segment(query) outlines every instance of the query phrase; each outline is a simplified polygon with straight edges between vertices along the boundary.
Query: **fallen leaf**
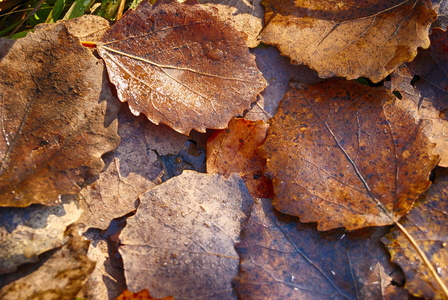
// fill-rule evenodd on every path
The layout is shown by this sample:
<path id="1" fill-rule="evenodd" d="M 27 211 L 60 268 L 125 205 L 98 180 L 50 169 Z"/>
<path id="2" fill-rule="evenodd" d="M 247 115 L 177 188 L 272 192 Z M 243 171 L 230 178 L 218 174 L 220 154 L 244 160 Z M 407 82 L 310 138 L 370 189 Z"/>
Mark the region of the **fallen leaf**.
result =
<path id="1" fill-rule="evenodd" d="M 263 22 L 264 10 L 260 0 L 199 0 L 199 3 L 212 7 L 216 7 L 218 9 L 220 16 L 224 19 L 231 19 L 234 23 L 234 27 L 238 30 L 245 33 L 247 35 L 247 39 L 246 43 L 248 47 L 254 48 L 258 46 L 260 42 L 259 34 L 263 26 Z"/>
<path id="2" fill-rule="evenodd" d="M 116 113 L 119 103 L 111 93 L 103 64 L 86 49 L 80 45 L 79 40 L 68 33 L 64 24 L 59 24 L 50 30 L 38 30 L 14 42 L 4 39 L 0 39 L 0 83 L 0 128 L 2 136 L 0 143 L 0 206 L 27 206 L 34 203 L 49 205 L 59 205 L 61 195 L 78 193 L 85 179 L 98 174 L 105 167 L 100 155 L 114 149 L 118 144 Z"/>
<path id="3" fill-rule="evenodd" d="M 156 299 L 163 300 L 174 300 L 174 298 L 170 296 L 162 298 L 154 298 L 152 297 L 147 289 L 141 291 L 140 292 L 134 293 L 128 290 L 126 290 L 121 294 L 114 300 L 153 300 L 151 299 L 158 300 Z"/>
<path id="4" fill-rule="evenodd" d="M 156 165 L 159 155 L 179 152 L 183 147 L 187 137 L 175 132 L 163 125 L 158 126 L 151 123 L 143 116 L 138 118 L 130 113 L 128 108 L 125 104 L 120 111 L 118 117 L 119 124 L 118 131 L 121 141 L 117 149 L 105 156 L 106 168 L 99 176 L 98 180 L 85 188 L 80 192 L 82 199 L 80 203 L 85 212 L 79 222 L 94 228 L 106 229 L 112 219 L 122 216 L 136 209 L 136 202 L 140 194 L 160 183 L 163 172 L 163 167 Z"/>
<path id="5" fill-rule="evenodd" d="M 433 153 L 440 155 L 439 166 L 448 167 L 448 59 L 447 53 L 448 45 L 448 32 L 444 32 L 436 28 L 431 35 L 431 46 L 429 49 L 420 51 L 415 60 L 400 67 L 396 71 L 391 74 L 391 90 L 398 91 L 403 99 L 403 101 L 410 101 L 412 108 L 416 113 L 416 118 L 424 120 L 425 125 L 424 131 L 432 143 L 437 143 Z"/>
<path id="6" fill-rule="evenodd" d="M 265 141 L 267 132 L 269 125 L 262 121 L 254 122 L 242 119 L 233 119 L 229 122 L 228 129 L 215 131 L 210 137 L 207 144 L 207 173 L 217 173 L 227 177 L 234 172 L 239 174 L 244 180 L 249 191 L 253 197 L 273 197 L 273 192 L 272 181 L 264 175 L 264 168 L 267 161 L 258 154 L 258 147 Z"/>
<path id="7" fill-rule="evenodd" d="M 412 211 L 403 218 L 400 222 L 407 230 L 432 263 L 433 269 L 444 282 L 448 282 L 448 253 L 447 249 L 448 241 L 448 197 L 448 174 L 446 170 L 440 171 L 436 175 L 436 179 L 434 183 L 419 201 Z M 409 290 L 413 295 L 430 299 L 445 299 L 446 296 L 427 266 L 417 254 L 416 249 L 409 239 L 398 230 L 393 230 L 382 240 L 392 255 L 392 261 L 400 266 L 404 271 L 406 278 L 405 288 Z"/>
<path id="8" fill-rule="evenodd" d="M 239 259 L 233 244 L 239 241 L 241 225 L 246 219 L 252 203 L 252 199 L 243 181 L 237 174 L 233 174 L 227 179 L 217 174 L 204 174 L 186 170 L 182 175 L 173 178 L 140 195 L 141 203 L 135 215 L 127 220 L 127 224 L 120 236 L 121 246 L 119 250 L 123 258 L 127 285 L 132 292 L 148 288 L 153 296 L 159 298 L 171 295 L 176 299 L 190 299 L 194 298 L 213 299 L 237 299 L 230 283 L 238 271 Z"/>
<path id="9" fill-rule="evenodd" d="M 265 20 L 266 26 L 261 34 L 262 42 L 277 46 L 283 54 L 291 58 L 294 63 L 307 65 L 318 72 L 322 78 L 341 76 L 351 80 L 360 77 L 368 77 L 374 82 L 379 82 L 400 65 L 404 62 L 412 60 L 416 56 L 418 47 L 427 48 L 430 44 L 428 34 L 431 24 L 437 16 L 429 0 L 402 1 L 398 0 L 374 0 L 365 2 L 353 1 L 340 1 L 336 3 L 322 0 L 315 1 L 301 0 L 297 1 L 271 0 L 265 0 L 261 2 L 266 7 Z"/>
<path id="10" fill-rule="evenodd" d="M 434 8 L 437 12 L 438 16 L 437 21 L 432 24 L 431 29 L 438 28 L 439 28 L 445 31 L 447 30 L 448 22 L 448 1 L 444 0 L 431 0 L 432 3 Z"/>
<path id="11" fill-rule="evenodd" d="M 49 207 L 36 205 L 25 208 L 0 208 L 0 274 L 8 273 L 16 271 L 18 266 L 25 263 L 38 262 L 37 256 L 44 252 L 64 245 L 68 239 L 64 234 L 67 227 L 78 219 L 82 212 L 77 203 L 73 201 L 63 199 L 62 203 L 57 206 Z"/>
<path id="12" fill-rule="evenodd" d="M 381 299 L 388 299 L 388 295 L 397 292 L 398 287 L 394 286 L 399 280 L 400 274 L 389 261 L 386 250 L 379 240 L 388 231 L 388 227 L 373 227 L 346 233 L 343 229 L 338 229 L 327 232 L 317 232 L 315 224 L 304 224 L 299 222 L 298 218 L 280 214 L 273 209 L 270 199 L 255 200 L 249 221 L 245 223 L 242 235 L 243 239 L 236 247 L 241 256 L 241 262 L 239 274 L 234 283 L 237 292 L 241 299 Z"/>
<path id="13" fill-rule="evenodd" d="M 119 98 L 123 102 L 127 101 L 132 112 L 136 115 L 143 113 L 155 124 L 164 123 L 182 134 L 188 134 L 192 128 L 204 133 L 206 128 L 221 129 L 226 127 L 231 118 L 242 113 L 255 100 L 257 95 L 267 84 L 256 67 L 254 58 L 248 50 L 242 34 L 221 19 L 216 11 L 190 1 L 182 4 L 174 0 L 159 0 L 153 7 L 146 1 L 141 2 L 137 9 L 128 13 L 107 31 L 98 47 L 99 54 L 105 60 L 110 78 L 117 88 Z"/>
<path id="14" fill-rule="evenodd" d="M 323 80 L 317 76 L 317 73 L 306 66 L 302 65 L 291 65 L 289 59 L 280 55 L 279 51 L 273 46 L 268 48 L 257 48 L 250 51 L 255 55 L 257 66 L 262 73 L 268 84 L 268 85 L 261 93 L 257 102 L 252 108 L 243 118 L 253 121 L 261 120 L 267 122 L 277 111 L 280 103 L 288 89 L 290 81 L 308 84 L 317 83 Z"/>
<path id="15" fill-rule="evenodd" d="M 58 250 L 35 271 L 27 276 L 22 277 L 0 289 L 0 299 L 6 300 L 27 299 L 46 299 L 73 300 L 75 296 L 81 288 L 87 277 L 94 269 L 95 264 L 86 257 L 86 253 L 89 246 L 89 242 L 80 236 L 76 230 L 71 230 L 72 234 L 67 244 Z"/>
<path id="16" fill-rule="evenodd" d="M 274 198 L 274 205 L 279 211 L 300 217 L 302 222 L 318 222 L 319 231 L 340 227 L 350 230 L 371 226 L 379 226 L 392 224 L 411 209 L 413 203 L 422 192 L 430 185 L 429 174 L 438 162 L 437 156 L 431 154 L 434 147 L 422 132 L 422 128 L 402 102 L 396 100 L 393 94 L 382 88 L 374 89 L 358 83 L 339 79 L 291 89 L 286 95 L 281 104 L 279 111 L 272 120 L 266 141 L 259 149 L 260 154 L 267 159 L 267 169 L 273 172 Z"/>

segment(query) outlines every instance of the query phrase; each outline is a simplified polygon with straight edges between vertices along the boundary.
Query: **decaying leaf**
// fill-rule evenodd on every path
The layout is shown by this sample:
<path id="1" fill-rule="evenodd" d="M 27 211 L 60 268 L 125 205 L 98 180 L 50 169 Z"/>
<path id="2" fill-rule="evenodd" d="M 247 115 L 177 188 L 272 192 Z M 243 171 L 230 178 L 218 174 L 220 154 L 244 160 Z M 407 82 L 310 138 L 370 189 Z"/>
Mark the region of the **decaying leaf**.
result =
<path id="1" fill-rule="evenodd" d="M 128 290 L 122 291 L 124 292 L 118 296 L 115 300 L 174 300 L 174 298 L 170 296 L 162 298 L 154 298 L 152 297 L 147 289 L 141 291 L 140 292 L 134 293 Z"/>
<path id="2" fill-rule="evenodd" d="M 400 282 L 400 274 L 391 264 L 384 248 L 379 239 L 388 231 L 387 227 L 377 228 L 373 227 L 351 232 L 346 232 L 342 229 L 325 232 L 317 232 L 315 224 L 304 224 L 299 222 L 298 218 L 280 214 L 273 209 L 270 199 L 255 200 L 249 221 L 244 225 L 242 242 L 237 245 L 237 250 L 241 256 L 240 271 L 235 281 L 235 288 L 241 299 L 388 299 L 390 294 L 397 293 L 399 289 L 392 282 Z"/>
<path id="3" fill-rule="evenodd" d="M 429 0 L 384 0 L 358 1 L 347 0 L 335 2 L 324 0 L 311 1 L 307 0 L 266 0 L 262 1 L 266 9 L 265 18 L 266 26 L 261 34 L 262 42 L 277 46 L 283 54 L 291 58 L 294 63 L 307 65 L 316 70 L 322 78 L 341 76 L 351 80 L 360 77 L 368 77 L 374 82 L 379 82 L 403 62 L 410 61 L 416 56 L 418 47 L 427 48 L 430 44 L 428 34 L 431 24 L 438 17 Z"/>
<path id="4" fill-rule="evenodd" d="M 136 202 L 140 194 L 161 182 L 161 178 L 164 169 L 156 164 L 159 155 L 174 154 L 180 151 L 183 147 L 187 137 L 175 132 L 163 125 L 158 126 L 151 123 L 142 116 L 137 118 L 130 113 L 128 108 L 125 104 L 120 111 L 118 117 L 119 122 L 118 133 L 122 141 L 117 149 L 105 156 L 106 168 L 100 175 L 98 180 L 81 191 L 82 198 L 81 205 L 84 209 L 84 213 L 79 222 L 83 223 L 88 227 L 106 229 L 112 219 L 122 216 L 136 209 Z"/>
<path id="5" fill-rule="evenodd" d="M 233 119 L 229 122 L 228 129 L 215 131 L 210 137 L 207 143 L 207 173 L 219 173 L 226 177 L 235 172 L 239 174 L 244 180 L 249 191 L 254 197 L 258 197 L 273 198 L 273 192 L 272 181 L 264 175 L 264 168 L 267 161 L 258 154 L 258 147 L 265 141 L 267 132 L 269 125 L 261 121 L 254 122 L 242 119 Z"/>
<path id="6" fill-rule="evenodd" d="M 239 240 L 241 225 L 247 218 L 252 203 L 252 199 L 243 181 L 237 174 L 233 174 L 227 179 L 217 174 L 204 174 L 186 170 L 182 175 L 173 178 L 140 195 L 141 203 L 135 216 L 129 218 L 126 226 L 120 236 L 121 243 L 120 252 L 123 258 L 127 284 L 129 289 L 135 292 L 146 288 L 150 289 L 153 296 L 159 298 L 171 295 L 176 299 L 237 299 L 230 282 L 238 272 L 239 258 L 233 246 Z"/>
<path id="7" fill-rule="evenodd" d="M 416 113 L 416 118 L 424 120 L 425 125 L 424 130 L 430 141 L 436 144 L 434 152 L 440 156 L 439 166 L 448 167 L 448 57 L 447 53 L 448 45 L 448 32 L 444 32 L 436 28 L 431 35 L 431 47 L 426 50 L 421 50 L 415 60 L 400 67 L 396 71 L 391 74 L 391 89 L 399 92 L 403 98 L 403 101 L 410 101 L 412 108 Z"/>
<path id="8" fill-rule="evenodd" d="M 434 8 L 437 12 L 438 16 L 437 21 L 432 24 L 431 28 L 441 28 L 441 29 L 446 31 L 448 26 L 448 1 L 446 0 L 431 0 L 432 3 Z"/>
<path id="9" fill-rule="evenodd" d="M 448 203 L 448 173 L 445 171 L 436 173 L 436 179 L 434 183 L 419 201 L 414 209 L 400 221 L 400 222 L 412 236 L 431 262 L 435 271 L 445 283 L 448 281 Z M 446 295 L 434 278 L 427 266 L 416 252 L 415 248 L 410 241 L 398 230 L 393 230 L 382 240 L 392 255 L 392 261 L 401 266 L 406 276 L 406 281 L 405 288 L 409 290 L 411 294 L 429 299 L 445 299 Z"/>
<path id="10" fill-rule="evenodd" d="M 5 300 L 30 299 L 44 299 L 73 300 L 76 295 L 86 280 L 89 274 L 93 271 L 95 264 L 86 257 L 87 250 L 89 246 L 89 242 L 80 236 L 76 230 L 72 230 L 72 235 L 66 245 L 59 249 L 35 271 L 27 276 L 21 278 L 1 288 L 0 293 L 0 299 Z"/>
<path id="11" fill-rule="evenodd" d="M 257 95 L 267 84 L 256 67 L 254 58 L 248 50 L 242 34 L 220 18 L 216 10 L 188 1 L 182 4 L 174 0 L 158 0 L 154 6 L 143 0 L 135 11 L 130 11 L 107 31 L 98 47 L 99 53 L 106 63 L 110 79 L 116 85 L 120 101 L 127 101 L 132 112 L 136 115 L 143 113 L 155 124 L 163 123 L 184 134 L 188 134 L 192 128 L 204 133 L 206 128 L 221 129 L 226 127 L 231 118 L 242 113 L 255 100 Z"/>
<path id="12" fill-rule="evenodd" d="M 199 0 L 199 3 L 209 6 L 217 8 L 222 18 L 233 20 L 236 29 L 247 34 L 247 40 L 246 42 L 247 46 L 253 48 L 258 46 L 260 42 L 259 34 L 262 29 L 263 23 L 264 10 L 260 0 Z"/>
<path id="13" fill-rule="evenodd" d="M 268 85 L 261 93 L 257 102 L 252 108 L 243 118 L 254 121 L 261 120 L 267 122 L 277 111 L 280 103 L 288 89 L 290 81 L 308 84 L 316 83 L 322 81 L 317 75 L 317 73 L 306 66 L 302 65 L 291 65 L 289 59 L 280 55 L 279 51 L 273 46 L 268 48 L 257 48 L 250 51 L 255 55 L 257 66 L 268 83 Z"/>
<path id="14" fill-rule="evenodd" d="M 37 261 L 37 255 L 49 250 L 59 247 L 65 244 L 68 238 L 64 234 L 66 228 L 80 217 L 82 212 L 75 201 L 64 200 L 59 206 L 49 207 L 36 205 L 25 208 L 0 208 L 0 274 L 12 272 L 16 270 L 19 265 L 26 263 Z"/>
<path id="15" fill-rule="evenodd" d="M 429 174 L 437 163 L 438 157 L 432 154 L 434 146 L 422 132 L 422 127 L 414 118 L 402 101 L 395 101 L 393 94 L 382 88 L 374 89 L 358 83 L 339 79 L 292 89 L 287 93 L 281 104 L 279 111 L 272 121 L 265 144 L 258 150 L 267 160 L 267 168 L 274 173 L 274 206 L 280 211 L 289 214 L 299 216 L 302 222 L 318 222 L 318 229 L 325 230 L 344 226 L 349 230 L 371 226 L 391 225 L 407 212 L 420 194 L 430 185 Z"/>
<path id="16" fill-rule="evenodd" d="M 56 205 L 60 203 L 60 195 L 77 193 L 85 179 L 98 173 L 105 167 L 100 155 L 114 149 L 118 144 L 116 113 L 119 103 L 111 94 L 103 64 L 79 43 L 78 39 L 69 34 L 64 24 L 59 24 L 50 30 L 38 30 L 14 42 L 4 39 L 0 39 L 0 91 L 0 128 L 2 136 L 0 140 L 0 206 L 27 206 L 34 203 L 49 205 Z"/>

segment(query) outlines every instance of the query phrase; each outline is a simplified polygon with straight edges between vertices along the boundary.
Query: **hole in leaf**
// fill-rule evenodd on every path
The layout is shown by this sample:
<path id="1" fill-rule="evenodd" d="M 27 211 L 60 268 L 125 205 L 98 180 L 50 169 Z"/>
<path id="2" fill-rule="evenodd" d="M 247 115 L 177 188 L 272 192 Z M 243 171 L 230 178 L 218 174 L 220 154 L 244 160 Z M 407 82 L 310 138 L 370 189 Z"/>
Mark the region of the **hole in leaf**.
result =
<path id="1" fill-rule="evenodd" d="M 422 78 L 418 75 L 416 75 L 412 78 L 411 83 L 412 84 L 410 85 L 415 86 L 415 84 Z"/>
<path id="2" fill-rule="evenodd" d="M 394 90 L 393 93 L 397 98 L 401 100 L 402 99 L 402 95 L 398 90 Z"/>

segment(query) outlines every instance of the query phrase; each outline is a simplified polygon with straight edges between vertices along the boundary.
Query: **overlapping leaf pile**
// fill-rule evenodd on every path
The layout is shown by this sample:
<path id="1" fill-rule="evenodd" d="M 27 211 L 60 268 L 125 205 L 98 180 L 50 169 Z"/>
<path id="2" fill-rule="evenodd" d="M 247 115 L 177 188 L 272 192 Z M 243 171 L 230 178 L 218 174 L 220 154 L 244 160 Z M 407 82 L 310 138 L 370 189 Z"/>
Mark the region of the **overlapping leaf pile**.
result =
<path id="1" fill-rule="evenodd" d="M 281 1 L 277 0 L 193 1 L 158 0 L 154 6 L 145 0 L 111 27 L 103 18 L 90 16 L 40 27 L 21 40 L 0 39 L 0 219 L 0 299 L 72 299 L 76 297 L 91 299 L 310 299 L 346 298 L 363 299 L 448 298 L 447 176 L 444 167 L 448 167 L 448 50 L 445 1 Z M 279 47 L 252 49 L 261 42 Z M 349 80 L 364 76 L 368 85 Z M 94 43 L 95 50 L 82 47 Z"/>

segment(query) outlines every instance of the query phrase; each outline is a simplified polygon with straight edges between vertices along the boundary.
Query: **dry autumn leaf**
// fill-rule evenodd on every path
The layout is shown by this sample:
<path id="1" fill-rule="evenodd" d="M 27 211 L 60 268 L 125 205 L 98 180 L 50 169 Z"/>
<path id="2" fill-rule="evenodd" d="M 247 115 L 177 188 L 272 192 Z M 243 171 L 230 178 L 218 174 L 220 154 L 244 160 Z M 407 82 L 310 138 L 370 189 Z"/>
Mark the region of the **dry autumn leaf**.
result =
<path id="1" fill-rule="evenodd" d="M 429 0 L 382 0 L 360 1 L 345 0 L 336 2 L 323 0 L 310 1 L 306 0 L 293 1 L 289 0 L 265 0 L 261 2 L 266 7 L 265 20 L 266 26 L 261 34 L 262 42 L 277 46 L 283 54 L 291 58 L 294 63 L 307 65 L 316 70 L 322 78 L 341 76 L 351 80 L 360 77 L 368 77 L 374 82 L 379 82 L 403 62 L 410 61 L 416 56 L 418 47 L 427 48 L 430 44 L 428 34 L 431 24 L 437 16 Z"/>
<path id="2" fill-rule="evenodd" d="M 235 29 L 245 33 L 248 37 L 246 42 L 247 46 L 253 48 L 258 46 L 260 42 L 259 34 L 262 29 L 264 12 L 263 6 L 261 4 L 261 0 L 199 0 L 199 3 L 209 6 L 216 7 L 219 11 L 220 16 L 224 19 L 229 19 L 233 20 Z"/>
<path id="3" fill-rule="evenodd" d="M 118 296 L 115 300 L 174 300 L 174 298 L 170 296 L 162 298 L 154 298 L 152 297 L 147 289 L 141 291 L 140 292 L 134 293 L 128 290 L 123 291 L 123 293 Z"/>
<path id="4" fill-rule="evenodd" d="M 79 43 L 78 39 L 69 34 L 64 24 L 59 24 L 48 30 L 42 28 L 22 39 L 15 41 L 0 39 L 0 112 L 0 127 L 2 134 L 0 144 L 0 206 L 27 206 L 34 203 L 53 205 L 60 203 L 60 196 L 66 194 L 76 194 L 85 179 L 101 172 L 104 166 L 101 155 L 114 149 L 118 144 L 116 113 L 119 103 L 111 94 L 103 64 Z"/>
<path id="5" fill-rule="evenodd" d="M 406 281 L 405 288 L 409 290 L 413 295 L 430 299 L 446 299 L 446 294 L 437 282 L 432 272 L 436 272 L 444 282 L 448 282 L 448 253 L 447 249 L 448 243 L 448 174 L 446 170 L 440 171 L 436 173 L 436 179 L 434 183 L 419 201 L 414 209 L 400 221 L 400 222 L 414 238 L 418 245 L 419 249 L 423 250 L 433 266 L 432 270 L 427 268 L 427 264 L 422 261 L 421 256 L 416 254 L 417 249 L 401 231 L 395 230 L 382 239 L 392 256 L 392 261 L 400 266 L 403 270 L 406 276 Z"/>
<path id="6" fill-rule="evenodd" d="M 37 256 L 46 251 L 62 246 L 67 242 L 68 238 L 64 233 L 67 227 L 78 219 L 81 215 L 82 211 L 76 202 L 63 199 L 61 205 L 50 207 L 36 205 L 25 208 L 0 208 L 0 274 L 14 272 L 20 264 L 33 262 L 37 262 Z"/>
<path id="7" fill-rule="evenodd" d="M 432 28 L 441 28 L 441 29 L 446 31 L 447 30 L 448 22 L 448 1 L 446 0 L 431 0 L 432 3 L 434 8 L 437 12 L 438 16 L 437 21 L 433 23 Z"/>
<path id="8" fill-rule="evenodd" d="M 241 226 L 249 214 L 252 199 L 243 181 L 237 174 L 233 174 L 227 179 L 217 174 L 204 174 L 185 170 L 182 175 L 173 178 L 140 195 L 141 203 L 135 216 L 129 218 L 126 226 L 120 236 L 121 243 L 120 252 L 123 258 L 127 285 L 131 291 L 138 291 L 148 287 L 154 297 L 165 297 L 171 295 L 176 299 L 237 299 L 230 283 L 238 271 L 239 259 L 233 245 L 239 241 Z"/>
<path id="9" fill-rule="evenodd" d="M 273 196 L 273 192 L 272 181 L 264 175 L 264 168 L 267 161 L 258 154 L 258 147 L 265 141 L 267 132 L 269 125 L 261 121 L 254 122 L 242 119 L 233 119 L 229 122 L 228 129 L 215 131 L 208 140 L 207 145 L 207 173 L 219 173 L 226 177 L 235 172 L 239 174 L 244 180 L 249 191 L 253 197 L 263 197 L 268 198 Z"/>
<path id="10" fill-rule="evenodd" d="M 67 244 L 59 249 L 36 270 L 32 273 L 26 276 L 20 278 L 11 283 L 4 286 L 0 289 L 0 299 L 5 300 L 30 299 L 44 299 L 73 300 L 76 295 L 81 288 L 88 276 L 94 269 L 95 263 L 91 261 L 85 256 L 89 245 L 89 241 L 85 240 L 79 233 L 75 226 L 70 229 L 71 235 Z"/>
<path id="11" fill-rule="evenodd" d="M 424 130 L 430 141 L 436 144 L 434 152 L 440 156 L 439 166 L 448 167 L 448 58 L 447 54 L 448 44 L 448 32 L 444 32 L 436 28 L 431 35 L 431 48 L 426 50 L 421 50 L 415 60 L 400 67 L 396 71 L 391 74 L 391 89 L 399 92 L 404 101 L 410 101 L 412 108 L 416 113 L 416 118 L 424 120 L 425 125 Z"/>
<path id="12" fill-rule="evenodd" d="M 175 154 L 179 152 L 183 147 L 187 137 L 175 132 L 163 125 L 158 126 L 151 123 L 142 116 L 138 118 L 130 113 L 128 108 L 125 104 L 120 111 L 118 117 L 119 124 L 118 131 L 121 141 L 117 149 L 105 156 L 106 168 L 99 176 L 97 181 L 80 191 L 82 198 L 80 203 L 84 210 L 84 214 L 79 221 L 89 227 L 106 229 L 112 219 L 122 216 L 136 209 L 136 202 L 140 194 L 160 183 L 164 168 L 156 165 L 159 155 Z"/>
<path id="13" fill-rule="evenodd" d="M 340 227 L 345 227 L 350 230 L 371 226 L 391 225 L 409 211 L 417 197 L 430 186 L 429 175 L 439 159 L 431 154 L 434 147 L 422 132 L 422 128 L 401 101 L 394 102 L 395 98 L 392 93 L 384 89 L 373 89 L 359 83 L 342 80 L 332 80 L 323 83 L 292 88 L 285 96 L 278 112 L 273 119 L 265 142 L 259 150 L 263 157 L 267 158 L 267 168 L 274 173 L 274 206 L 283 213 L 299 216 L 302 222 L 318 222 L 318 229 L 325 230 Z"/>
<path id="14" fill-rule="evenodd" d="M 394 268 L 389 261 L 386 250 L 379 240 L 388 230 L 388 228 L 369 228 L 351 232 L 346 232 L 342 229 L 333 230 L 328 232 L 317 232 L 315 224 L 304 224 L 299 222 L 297 218 L 280 214 L 274 210 L 269 199 L 255 200 L 249 221 L 244 225 L 242 242 L 237 245 L 237 250 L 241 256 L 240 272 L 234 283 L 237 292 L 241 299 L 388 299 L 392 295 L 400 294 L 399 288 L 393 285 L 400 281 L 400 274 Z M 401 292 L 401 296 L 407 296 L 405 292 Z"/>
<path id="15" fill-rule="evenodd" d="M 136 115 L 143 113 L 155 124 L 164 123 L 182 134 L 188 134 L 192 128 L 204 133 L 207 128 L 220 129 L 225 128 L 230 119 L 248 109 L 258 94 L 267 84 L 256 67 L 254 58 L 248 50 L 242 34 L 220 18 L 216 10 L 198 4 L 191 0 L 181 4 L 174 0 L 159 0 L 153 7 L 147 1 L 143 1 L 135 11 L 130 11 L 107 31 L 98 47 L 99 53 L 106 63 L 110 79 L 116 85 L 120 101 L 127 101 L 132 112 Z"/>

